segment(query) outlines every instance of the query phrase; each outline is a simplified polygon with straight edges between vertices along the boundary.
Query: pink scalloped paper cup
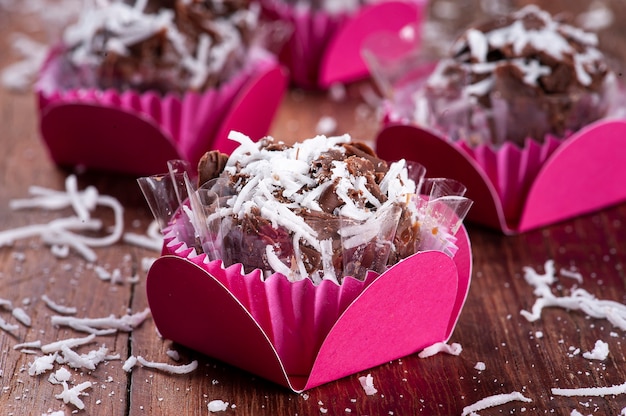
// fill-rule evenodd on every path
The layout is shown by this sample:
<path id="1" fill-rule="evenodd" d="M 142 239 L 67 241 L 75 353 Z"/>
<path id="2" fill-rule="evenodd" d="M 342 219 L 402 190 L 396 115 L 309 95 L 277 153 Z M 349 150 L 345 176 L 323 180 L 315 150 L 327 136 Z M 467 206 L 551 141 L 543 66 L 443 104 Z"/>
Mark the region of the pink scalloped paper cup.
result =
<path id="1" fill-rule="evenodd" d="M 461 141 L 453 142 L 429 130 L 413 125 L 391 123 L 382 129 L 376 140 L 376 149 L 379 156 L 388 160 L 407 159 L 423 164 L 431 176 L 440 176 L 462 181 L 467 187 L 467 197 L 475 202 L 467 217 L 468 221 L 501 230 L 504 234 L 516 234 L 552 224 L 626 201 L 626 163 L 626 120 L 616 119 L 603 119 L 587 126 L 565 139 L 546 137 L 542 144 L 528 138 L 523 149 L 507 142 L 497 150 L 487 145 L 473 148 Z"/>
<path id="2" fill-rule="evenodd" d="M 292 83 L 296 86 L 308 89 L 325 89 L 336 83 L 348 83 L 367 78 L 369 72 L 361 56 L 361 45 L 371 35 L 378 32 L 395 32 L 407 25 L 421 22 L 425 12 L 427 0 L 383 0 L 363 6 L 356 12 L 331 13 L 324 11 L 312 11 L 290 5 L 280 0 L 261 0 L 264 15 L 267 20 L 286 22 L 293 32 L 280 52 L 280 59 L 289 70 Z"/>
<path id="3" fill-rule="evenodd" d="M 162 255 L 152 266 L 147 276 L 147 296 L 154 320 L 161 335 L 180 344 L 299 392 L 414 353 L 437 342 L 449 340 L 469 291 L 472 265 L 471 246 L 465 230 L 462 226 L 456 234 L 458 250 L 453 259 L 440 251 L 420 252 L 399 262 L 380 275 L 370 272 L 363 282 L 347 276 L 340 286 L 328 280 L 315 287 L 309 278 L 292 283 L 282 274 L 275 274 L 262 281 L 259 269 L 249 274 L 242 274 L 242 267 L 238 264 L 225 268 L 220 260 L 208 261 L 205 254 L 196 255 L 196 251 L 178 240 L 174 233 L 166 234 Z"/>
<path id="4" fill-rule="evenodd" d="M 62 90 L 62 72 L 58 47 L 52 49 L 35 86 L 38 103 L 41 135 L 54 162 L 62 166 L 78 166 L 96 170 L 112 171 L 136 175 L 147 175 L 159 172 L 168 160 L 183 159 L 195 165 L 206 151 L 216 149 L 229 154 L 234 145 L 226 138 L 230 130 L 242 131 L 257 140 L 266 134 L 286 89 L 287 75 L 274 57 L 260 50 L 253 52 L 246 67 L 229 81 L 217 88 L 200 93 L 188 92 L 181 97 L 174 94 L 162 95 L 153 91 L 141 93 L 134 91 L 120 92 L 113 90 L 81 89 Z"/>

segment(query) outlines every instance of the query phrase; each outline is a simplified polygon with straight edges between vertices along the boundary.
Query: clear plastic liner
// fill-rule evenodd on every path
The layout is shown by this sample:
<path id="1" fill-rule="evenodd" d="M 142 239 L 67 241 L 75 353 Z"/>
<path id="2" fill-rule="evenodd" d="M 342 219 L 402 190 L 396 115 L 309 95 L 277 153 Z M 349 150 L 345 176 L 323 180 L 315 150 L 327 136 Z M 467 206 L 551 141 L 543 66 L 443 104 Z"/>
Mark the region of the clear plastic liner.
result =
<path id="1" fill-rule="evenodd" d="M 333 216 L 312 212 L 304 214 L 305 223 L 317 232 L 315 236 L 290 233 L 287 229 L 257 215 L 234 218 L 229 202 L 235 193 L 224 179 L 213 179 L 196 189 L 183 163 L 170 161 L 170 173 L 138 179 L 138 181 L 154 215 L 164 231 L 167 223 L 179 241 L 183 242 L 189 247 L 205 253 L 209 261 L 221 260 L 226 267 L 241 263 L 245 274 L 260 268 L 265 278 L 278 272 L 293 282 L 307 278 L 318 284 L 327 279 L 339 285 L 347 275 L 363 280 L 370 271 L 380 274 L 396 262 L 419 251 L 439 250 L 453 257 L 456 249 L 454 236 L 473 202 L 464 197 L 465 188 L 458 182 L 445 179 L 424 179 L 425 168 L 415 162 L 408 165 L 408 175 L 417 185 L 416 194 L 403 195 L 396 200 L 386 201 L 375 213 L 373 217 L 365 220 L 352 218 L 342 215 Z"/>

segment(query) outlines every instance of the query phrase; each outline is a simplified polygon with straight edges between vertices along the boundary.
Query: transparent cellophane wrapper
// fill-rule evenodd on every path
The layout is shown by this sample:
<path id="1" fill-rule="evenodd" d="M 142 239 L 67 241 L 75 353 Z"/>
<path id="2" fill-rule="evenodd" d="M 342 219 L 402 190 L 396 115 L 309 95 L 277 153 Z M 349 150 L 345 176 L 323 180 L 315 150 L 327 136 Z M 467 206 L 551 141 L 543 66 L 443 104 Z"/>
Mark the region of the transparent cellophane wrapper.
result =
<path id="1" fill-rule="evenodd" d="M 609 73 L 599 91 L 585 92 L 576 91 L 568 94 L 543 97 L 543 105 L 538 105 L 536 98 L 522 95 L 503 96 L 490 94 L 491 107 L 487 108 L 477 103 L 474 98 L 460 93 L 464 86 L 469 84 L 470 75 L 457 67 L 452 85 L 427 85 L 427 81 L 444 59 L 426 51 L 411 38 L 394 32 L 370 38 L 362 53 L 383 96 L 382 112 L 383 127 L 397 125 L 416 126 L 449 142 L 480 168 L 495 190 L 500 200 L 506 228 L 515 229 L 522 213 L 528 192 L 543 166 L 566 140 L 580 130 L 599 121 L 625 119 L 625 107 L 620 86 L 615 76 Z M 377 141 L 377 150 L 385 157 L 385 143 Z M 568 108 L 565 115 L 559 109 Z M 556 117 L 560 123 L 553 123 Z"/>
<path id="2" fill-rule="evenodd" d="M 161 225 L 165 238 L 163 254 L 172 254 L 185 258 L 201 267 L 218 280 L 247 310 L 267 335 L 283 362 L 286 373 L 304 375 L 310 372 L 321 344 L 330 330 L 347 307 L 382 273 L 390 266 L 388 262 L 393 253 L 393 242 L 400 215 L 397 203 L 368 223 L 339 218 L 337 227 L 327 244 L 333 249 L 322 262 L 325 270 L 304 276 L 291 261 L 307 245 L 286 237 L 286 231 L 280 227 L 260 227 L 257 233 L 243 232 L 227 216 L 220 212 L 229 196 L 219 196 L 231 192 L 218 180 L 213 180 L 198 189 L 193 186 L 188 163 L 181 161 L 169 161 L 169 173 L 140 178 L 139 184 L 154 215 Z M 453 258 L 457 250 L 455 235 L 473 202 L 462 196 L 466 189 L 458 182 L 445 179 L 423 179 L 424 169 L 415 163 L 411 170 L 419 177 L 420 189 L 427 194 L 408 195 L 402 203 L 411 204 L 419 222 L 419 231 L 411 250 L 415 252 L 434 250 Z M 256 267 L 269 265 L 285 273 Z M 274 259 L 268 260 L 267 250 L 273 251 Z"/>
<path id="3" fill-rule="evenodd" d="M 70 68 L 63 56 L 65 46 L 61 44 L 51 47 L 47 58 L 40 71 L 35 87 L 38 103 L 41 132 L 53 160 L 60 165 L 77 166 L 142 175 L 157 173 L 168 160 L 180 158 L 195 164 L 208 149 L 217 149 L 226 153 L 233 150 L 224 133 L 224 123 L 239 123 L 238 128 L 260 136 L 267 133 L 272 116 L 282 98 L 286 84 L 285 75 L 271 49 L 277 47 L 271 34 L 280 29 L 268 27 L 259 33 L 257 42 L 247 50 L 241 67 L 229 69 L 230 76 L 222 82 L 201 91 L 170 92 L 105 89 L 77 86 L 75 71 L 94 72 L 93 68 Z M 241 123 L 240 111 L 248 111 L 251 102 L 265 106 L 258 114 L 246 116 L 246 121 Z M 144 158 L 137 158 L 137 153 L 150 151 Z M 91 129 L 90 140 L 86 141 L 82 137 Z M 73 111 L 78 115 L 72 120 Z"/>

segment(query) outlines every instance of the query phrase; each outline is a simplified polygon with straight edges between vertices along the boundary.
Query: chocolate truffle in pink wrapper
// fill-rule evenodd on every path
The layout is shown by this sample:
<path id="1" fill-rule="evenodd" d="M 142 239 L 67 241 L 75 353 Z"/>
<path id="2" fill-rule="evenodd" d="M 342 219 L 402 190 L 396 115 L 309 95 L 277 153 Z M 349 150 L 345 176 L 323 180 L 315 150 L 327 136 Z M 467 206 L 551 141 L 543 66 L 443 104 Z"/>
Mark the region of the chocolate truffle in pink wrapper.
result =
<path id="1" fill-rule="evenodd" d="M 348 136 L 317 137 L 289 146 L 267 137 L 256 143 L 234 131 L 230 136 L 240 144 L 230 157 L 212 152 L 201 161 L 198 187 L 187 179 L 187 200 L 164 228 L 166 242 L 161 256 L 148 275 L 148 295 L 155 322 L 164 336 L 299 391 L 414 352 L 450 337 L 467 293 L 471 264 L 468 239 L 460 223 L 472 202 L 460 195 L 465 191 L 460 184 L 442 179 L 424 179 L 424 170 L 415 165 L 411 170 L 402 161 L 388 165 L 366 146 L 352 141 Z M 367 353 L 356 353 L 351 343 L 360 337 L 351 331 L 357 331 L 375 342 Z M 206 319 L 214 307 L 229 313 L 219 319 Z M 267 359 L 249 361 L 250 347 Z M 185 315 L 194 323 L 178 325 L 173 322 Z M 149 202 L 154 200 L 143 183 L 148 177 L 139 181 Z M 348 353 L 352 358 L 339 358 Z"/>
<path id="2" fill-rule="evenodd" d="M 266 133 L 286 86 L 285 76 L 274 56 L 264 48 L 264 40 L 260 37 L 258 4 L 243 2 L 222 2 L 221 6 L 204 1 L 146 2 L 138 1 L 133 5 L 113 0 L 85 10 L 76 24 L 67 28 L 59 45 L 52 49 L 36 83 L 42 135 L 52 157 L 58 164 L 139 174 L 157 173 L 168 159 L 185 159 L 195 165 L 203 153 L 210 149 L 233 150 L 225 137 L 232 127 L 242 129 L 258 139 Z M 258 111 L 247 117 L 251 107 L 259 107 Z"/>
<path id="3" fill-rule="evenodd" d="M 622 107 L 618 99 L 619 85 L 606 57 L 598 49 L 596 35 L 559 21 L 535 6 L 528 6 L 511 14 L 469 29 L 454 44 L 449 57 L 430 62 L 410 45 L 410 37 L 396 36 L 400 43 L 393 64 L 389 64 L 376 53 L 385 43 L 381 41 L 366 52 L 375 77 L 389 94 L 385 104 L 387 126 L 377 138 L 377 152 L 390 161 L 402 156 L 395 149 L 408 147 L 399 144 L 400 137 L 415 142 L 407 145 L 416 151 L 411 159 L 424 163 L 430 172 L 464 181 L 477 204 L 469 219 L 510 232 L 522 231 L 573 216 L 626 198 L 610 186 L 595 187 L 599 199 L 585 203 L 569 204 L 579 192 L 556 174 L 550 174 L 551 166 L 565 166 L 579 158 L 576 154 L 581 151 L 594 163 L 613 163 L 606 146 L 598 146 L 596 150 L 588 154 L 585 136 L 607 123 L 615 125 L 608 130 L 619 130 Z M 538 196 L 530 203 L 528 198 L 539 187 L 567 190 L 571 195 L 555 210 L 542 206 L 547 198 Z M 434 151 L 442 154 L 441 159 L 459 160 L 449 164 L 430 156 Z M 625 174 L 617 166 L 611 175 L 602 175 L 620 177 Z M 572 161 L 554 165 L 556 156 Z M 590 170 L 589 175 L 604 170 L 598 165 Z M 437 143 L 432 136 L 437 136 L 447 143 Z M 403 127 L 414 128 L 411 134 Z M 383 51 L 383 57 L 391 52 Z"/>

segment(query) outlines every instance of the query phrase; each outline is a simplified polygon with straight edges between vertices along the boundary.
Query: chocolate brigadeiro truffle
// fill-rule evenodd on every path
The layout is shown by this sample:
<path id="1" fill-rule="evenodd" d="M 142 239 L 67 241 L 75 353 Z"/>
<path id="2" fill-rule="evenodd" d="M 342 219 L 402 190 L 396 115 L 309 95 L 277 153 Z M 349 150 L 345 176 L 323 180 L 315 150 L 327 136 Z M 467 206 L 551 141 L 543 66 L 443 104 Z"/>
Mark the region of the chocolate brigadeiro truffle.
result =
<path id="1" fill-rule="evenodd" d="M 217 220 L 221 258 L 226 265 L 241 263 L 247 273 L 257 268 L 270 273 L 279 272 L 294 280 L 310 277 L 315 283 L 328 279 L 338 282 L 347 275 L 363 278 L 368 268 L 383 272 L 385 267 L 416 252 L 420 245 L 420 224 L 416 206 L 409 202 L 420 184 L 411 179 L 404 160 L 389 164 L 376 156 L 364 143 L 351 142 L 348 135 L 333 137 L 318 136 L 290 146 L 267 137 L 255 143 L 243 135 L 231 133 L 231 137 L 242 143 L 230 156 L 214 151 L 205 154 L 199 164 L 199 186 L 215 191 L 220 197 L 213 216 Z"/>
<path id="2" fill-rule="evenodd" d="M 472 144 L 488 143 L 497 146 L 508 140 L 522 146 L 527 136 L 541 142 L 547 134 L 564 137 L 586 125 L 607 115 L 611 107 L 616 81 L 604 55 L 600 52 L 596 35 L 559 21 L 533 4 L 514 13 L 468 29 L 453 45 L 450 57 L 442 59 L 426 83 L 415 95 L 415 121 L 419 124 L 432 126 L 443 131 L 453 140 L 465 140 Z"/>
<path id="3" fill-rule="evenodd" d="M 155 90 L 161 93 L 171 92 L 202 91 L 226 81 L 245 64 L 259 18 L 259 6 L 250 0 L 223 0 L 218 2 L 201 0 L 138 1 L 107 1 L 85 10 L 76 23 L 65 30 L 62 41 L 66 60 L 64 72 L 66 76 L 62 83 L 67 88 L 89 88 L 144 91 Z"/>

